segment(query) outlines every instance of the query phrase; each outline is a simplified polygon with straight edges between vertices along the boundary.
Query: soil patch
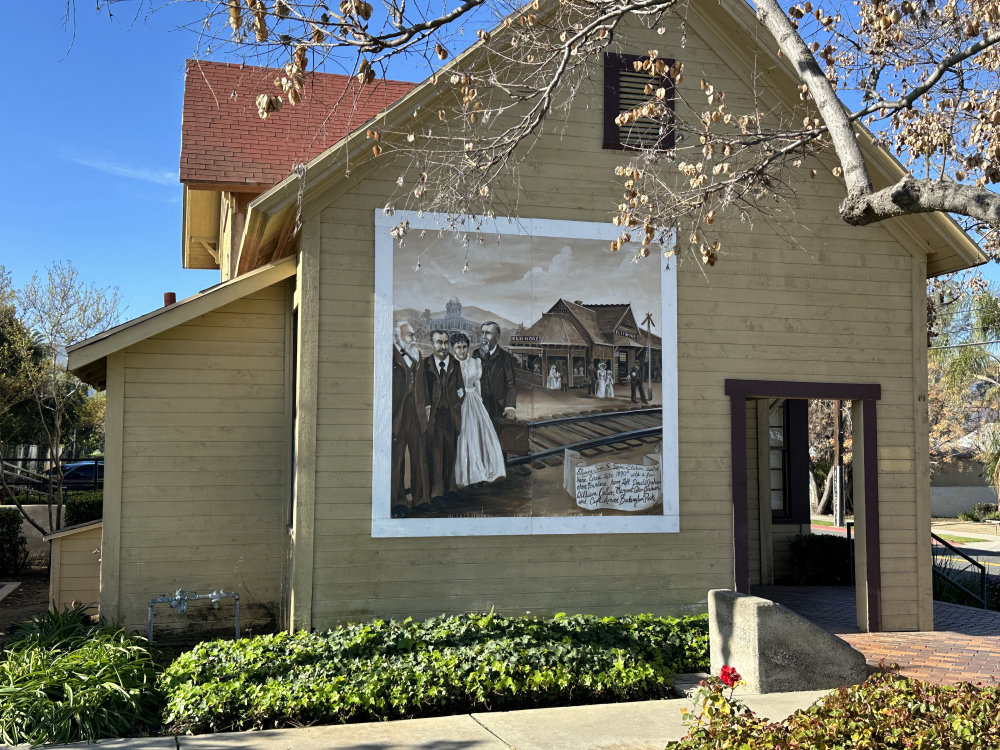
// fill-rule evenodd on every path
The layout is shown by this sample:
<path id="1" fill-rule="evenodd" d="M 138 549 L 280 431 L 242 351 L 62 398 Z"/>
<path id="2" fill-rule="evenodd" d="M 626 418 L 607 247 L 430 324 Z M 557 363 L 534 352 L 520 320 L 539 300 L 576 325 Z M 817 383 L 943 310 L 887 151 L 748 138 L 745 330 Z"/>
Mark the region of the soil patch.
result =
<path id="1" fill-rule="evenodd" d="M 18 574 L 5 577 L 5 581 L 18 581 L 22 584 L 15 590 L 0 601 L 0 646 L 6 640 L 12 625 L 29 620 L 32 616 L 43 613 L 48 610 L 49 578 L 48 568 L 38 568 L 32 567 Z"/>

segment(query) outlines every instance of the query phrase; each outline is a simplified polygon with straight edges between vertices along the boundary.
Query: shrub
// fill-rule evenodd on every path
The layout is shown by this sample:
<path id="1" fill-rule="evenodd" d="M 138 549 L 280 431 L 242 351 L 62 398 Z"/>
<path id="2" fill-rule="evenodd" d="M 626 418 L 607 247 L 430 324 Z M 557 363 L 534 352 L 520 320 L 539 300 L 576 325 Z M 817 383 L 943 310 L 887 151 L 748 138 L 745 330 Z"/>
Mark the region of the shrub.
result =
<path id="1" fill-rule="evenodd" d="M 268 635 L 236 641 L 209 641 L 180 656 L 163 674 L 161 682 L 167 701 L 163 722 L 171 732 L 196 732 L 404 718 L 462 712 L 658 698 L 667 696 L 673 673 L 707 668 L 707 617 L 676 620 L 645 615 L 616 618 L 562 615 L 550 620 L 502 617 L 491 613 L 432 618 L 423 622 L 378 621 L 341 627 L 322 634 L 306 633 Z"/>
<path id="2" fill-rule="evenodd" d="M 959 514 L 958 519 L 966 521 L 980 522 L 986 520 L 1000 520 L 1000 514 L 997 503 L 983 502 L 974 504 L 968 512 Z"/>
<path id="3" fill-rule="evenodd" d="M 0 651 L 0 744 L 37 744 L 88 741 L 131 734 L 157 725 L 162 705 L 155 687 L 156 669 L 151 648 L 143 639 L 100 624 L 92 625 L 84 620 L 84 607 L 48 614 L 16 629 L 5 653 Z"/>
<path id="4" fill-rule="evenodd" d="M 790 547 L 790 562 L 792 585 L 851 585 L 850 541 L 844 537 L 814 534 L 796 536 Z"/>
<path id="5" fill-rule="evenodd" d="M 67 496 L 65 505 L 64 518 L 64 526 L 72 526 L 102 519 L 103 513 L 103 491 L 78 492 Z"/>
<path id="6" fill-rule="evenodd" d="M 16 507 L 0 507 L 0 575 L 8 575 L 20 572 L 27 565 L 28 553 L 26 538 L 21 532 L 22 524 L 22 516 Z"/>
<path id="7" fill-rule="evenodd" d="M 781 722 L 772 723 L 757 717 L 733 696 L 717 677 L 709 679 L 697 700 L 700 709 L 688 722 L 689 734 L 680 740 L 667 743 L 667 750 L 713 750 L 724 747 L 745 750 L 770 750 L 774 748 L 805 748 L 885 750 L 963 748 L 994 748 L 1000 746 L 1000 694 L 995 686 L 980 688 L 967 683 L 951 686 L 939 686 L 890 674 L 881 673 L 872 676 L 862 685 L 838 689 L 807 709 L 798 711 Z"/>

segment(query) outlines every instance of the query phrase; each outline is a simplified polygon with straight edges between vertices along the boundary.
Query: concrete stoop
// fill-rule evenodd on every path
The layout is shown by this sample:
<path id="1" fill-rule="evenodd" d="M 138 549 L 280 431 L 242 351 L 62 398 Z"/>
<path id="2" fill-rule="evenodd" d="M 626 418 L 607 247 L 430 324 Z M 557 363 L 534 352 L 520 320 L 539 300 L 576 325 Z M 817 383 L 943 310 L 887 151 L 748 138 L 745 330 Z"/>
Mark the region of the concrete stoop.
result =
<path id="1" fill-rule="evenodd" d="M 712 590 L 708 594 L 711 672 L 718 676 L 723 665 L 731 665 L 739 672 L 749 693 L 762 694 L 795 691 L 827 690 L 862 683 L 869 675 L 865 656 L 844 641 L 776 602 L 727 590 Z"/>

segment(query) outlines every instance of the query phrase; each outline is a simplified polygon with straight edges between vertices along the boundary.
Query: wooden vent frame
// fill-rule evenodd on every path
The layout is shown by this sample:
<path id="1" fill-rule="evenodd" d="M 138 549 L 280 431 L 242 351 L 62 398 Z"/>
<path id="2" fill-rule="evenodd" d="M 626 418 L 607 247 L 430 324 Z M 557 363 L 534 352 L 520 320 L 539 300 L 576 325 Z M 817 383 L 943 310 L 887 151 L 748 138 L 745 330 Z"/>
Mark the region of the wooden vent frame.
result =
<path id="1" fill-rule="evenodd" d="M 643 92 L 646 83 L 657 82 L 667 89 L 667 100 L 673 121 L 674 95 L 673 81 L 667 77 L 658 78 L 634 71 L 634 63 L 648 58 L 636 55 L 605 53 L 604 61 L 604 149 L 635 150 L 654 147 L 661 152 L 675 148 L 675 130 L 672 125 L 665 133 L 660 133 L 660 124 L 651 120 L 640 120 L 627 128 L 619 128 L 615 121 L 618 115 L 650 99 Z M 664 59 L 668 67 L 675 62 L 671 59 Z"/>

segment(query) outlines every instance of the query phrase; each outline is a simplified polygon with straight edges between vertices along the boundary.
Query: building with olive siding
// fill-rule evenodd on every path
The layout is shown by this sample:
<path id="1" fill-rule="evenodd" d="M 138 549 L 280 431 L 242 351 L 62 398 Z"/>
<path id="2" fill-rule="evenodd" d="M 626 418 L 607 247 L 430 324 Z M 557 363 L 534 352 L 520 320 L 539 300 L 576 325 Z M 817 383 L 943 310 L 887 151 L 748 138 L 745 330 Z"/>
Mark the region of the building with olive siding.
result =
<path id="1" fill-rule="evenodd" d="M 343 621 L 467 611 L 685 614 L 705 611 L 707 590 L 780 582 L 786 576 L 788 539 L 809 530 L 805 424 L 808 399 L 843 399 L 853 402 L 858 623 L 867 631 L 932 629 L 925 311 L 926 278 L 984 262 L 978 249 L 947 215 L 914 215 L 859 229 L 843 224 L 836 210 L 844 187 L 826 168 L 797 188 L 798 204 L 784 223 L 720 221 L 718 235 L 729 252 L 707 272 L 694 262 L 633 264 L 642 280 L 600 254 L 614 231 L 607 220 L 621 190 L 613 174 L 622 152 L 606 145 L 604 89 L 601 79 L 609 69 L 595 65 L 593 95 L 579 95 L 563 120 L 534 145 L 516 197 L 522 234 L 503 228 L 501 251 L 467 264 L 491 283 L 451 292 L 451 266 L 414 282 L 399 260 L 416 246 L 393 244 L 382 209 L 396 193 L 399 169 L 387 154 L 375 159 L 365 132 L 373 117 L 388 133 L 416 112 L 436 112 L 434 86 L 386 82 L 360 90 L 349 78 L 311 74 L 314 94 L 260 122 L 251 96 L 213 97 L 208 89 L 249 92 L 274 77 L 268 70 L 192 61 L 188 64 L 181 171 L 184 195 L 182 260 L 186 268 L 219 268 L 219 285 L 72 347 L 68 366 L 88 382 L 107 390 L 105 502 L 100 573 L 101 613 L 131 629 L 144 630 L 149 599 L 174 590 L 237 590 L 248 628 L 323 628 Z M 503 353 L 477 340 L 487 327 L 472 328 L 468 361 L 452 341 L 443 369 L 418 370 L 394 402 L 394 335 L 400 322 L 414 327 L 413 358 L 396 349 L 405 368 L 434 362 L 435 338 L 414 319 L 426 310 L 442 310 L 453 296 L 466 307 L 462 317 L 481 324 L 479 311 L 530 326 L 559 301 L 631 306 L 634 339 L 599 342 L 624 369 L 610 374 L 611 398 L 544 378 L 507 389 Z M 709 71 L 734 112 L 751 105 L 754 88 L 779 101 L 797 98 L 796 83 L 758 32 L 751 8 L 737 0 L 691 5 L 683 48 L 676 28 L 661 36 L 634 23 L 616 30 L 616 52 L 684 57 L 686 74 L 678 89 L 694 100 L 700 71 Z M 219 611 L 157 611 L 156 631 L 194 634 L 231 627 L 224 602 Z M 448 442 L 490 465 L 500 452 L 503 476 L 484 480 L 448 464 Z M 885 185 L 902 174 L 896 162 L 866 142 L 869 169 Z M 629 373 L 655 334 L 661 378 Z M 601 289 L 577 270 L 589 259 L 608 264 Z M 543 299 L 531 290 L 554 288 L 558 269 L 566 267 L 567 290 Z M 435 415 L 433 432 L 415 426 L 422 405 Z M 567 367 L 570 377 L 597 355 L 584 352 Z M 304 189 L 291 168 L 307 161 Z"/>

